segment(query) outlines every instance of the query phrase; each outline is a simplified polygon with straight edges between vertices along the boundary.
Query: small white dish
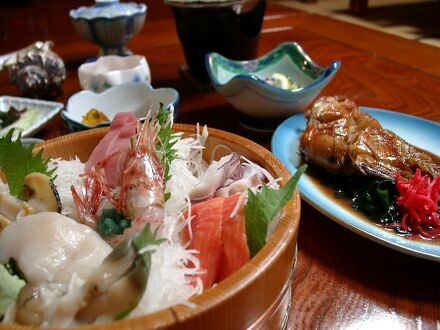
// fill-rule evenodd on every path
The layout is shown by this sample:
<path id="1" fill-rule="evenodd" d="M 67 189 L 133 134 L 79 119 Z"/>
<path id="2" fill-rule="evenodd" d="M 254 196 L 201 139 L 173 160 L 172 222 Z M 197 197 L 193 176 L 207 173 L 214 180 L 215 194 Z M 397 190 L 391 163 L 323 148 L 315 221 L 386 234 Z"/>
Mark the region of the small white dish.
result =
<path id="1" fill-rule="evenodd" d="M 97 61 L 82 64 L 78 70 L 79 81 L 82 89 L 97 92 L 101 92 L 111 87 L 125 83 L 132 82 L 151 82 L 151 74 L 149 66 L 145 57 L 140 55 L 124 56 L 109 55 L 100 57 Z"/>
<path id="2" fill-rule="evenodd" d="M 153 89 L 149 83 L 128 83 L 115 86 L 108 89 L 101 93 L 96 93 L 88 90 L 79 92 L 70 97 L 67 104 L 66 110 L 61 112 L 61 115 L 66 122 L 71 131 L 78 131 L 98 127 L 107 126 L 118 112 L 131 112 L 138 118 L 142 120 L 150 109 L 158 109 L 161 103 L 167 108 L 174 107 L 174 118 L 177 114 L 177 108 L 179 100 L 179 95 L 177 91 L 171 88 L 163 88 Z M 94 126 L 90 126 L 86 124 L 82 123 L 83 117 L 90 109 L 95 109 L 103 113 L 108 117 L 109 121 L 102 122 Z"/>
<path id="3" fill-rule="evenodd" d="M 28 113 L 25 118 L 24 115 L 19 119 L 13 123 L 1 129 L 0 130 L 0 136 L 4 136 L 11 128 L 15 128 L 14 137 L 17 137 L 20 132 L 22 138 L 31 136 L 35 134 L 44 127 L 44 125 L 50 121 L 64 106 L 62 103 L 42 100 L 9 96 L 0 96 L 0 112 L 7 112 L 12 107 L 18 110 L 30 109 L 32 113 Z"/>

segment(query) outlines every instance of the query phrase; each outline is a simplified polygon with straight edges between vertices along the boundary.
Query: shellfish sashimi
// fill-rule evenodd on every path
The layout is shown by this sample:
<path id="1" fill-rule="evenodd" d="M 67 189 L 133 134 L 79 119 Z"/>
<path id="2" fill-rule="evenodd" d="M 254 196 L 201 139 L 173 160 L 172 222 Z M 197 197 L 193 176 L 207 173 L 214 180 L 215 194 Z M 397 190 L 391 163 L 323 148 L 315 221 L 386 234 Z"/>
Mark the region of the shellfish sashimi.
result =
<path id="1" fill-rule="evenodd" d="M 92 229 L 58 213 L 52 212 L 41 212 L 18 219 L 3 230 L 0 236 L 0 263 L 5 264 L 13 258 L 26 279 L 27 284 L 21 291 L 15 307 L 16 313 L 11 313 L 9 321 L 24 324 L 65 326 L 70 324 L 80 308 L 83 297 L 81 287 L 90 276 L 95 272 L 96 268 L 113 249 Z"/>
<path id="2" fill-rule="evenodd" d="M 250 258 L 250 254 L 247 242 L 246 232 L 244 220 L 244 203 L 242 200 L 242 194 L 235 194 L 228 197 L 218 197 L 202 202 L 196 204 L 191 207 L 191 229 L 184 230 L 182 237 L 184 242 L 189 242 L 189 248 L 200 252 L 196 255 L 200 262 L 200 268 L 205 271 L 199 276 L 203 283 L 204 290 L 210 287 L 215 283 L 224 279 L 243 266 Z"/>
<path id="3" fill-rule="evenodd" d="M 128 156 L 126 152 L 130 147 L 130 138 L 135 134 L 138 124 L 138 119 L 131 113 L 120 112 L 116 114 L 111 123 L 110 130 L 94 149 L 85 166 L 85 171 L 88 172 L 100 163 L 104 161 L 103 167 L 105 171 L 106 180 L 111 187 L 115 187 L 119 185 L 122 177 L 122 171 Z"/>
<path id="4" fill-rule="evenodd" d="M 410 144 L 392 132 L 384 128 L 372 117 L 367 113 L 360 111 L 354 102 L 345 98 L 337 96 L 320 97 L 304 115 L 308 121 L 306 128 L 300 140 L 300 149 L 307 160 L 334 172 L 368 175 L 393 180 L 397 171 L 406 177 L 412 177 L 416 169 L 420 168 L 424 174 L 434 177 L 440 175 L 440 161 L 439 157 L 427 153 Z"/>
<path id="5" fill-rule="evenodd" d="M 6 264 L 10 258 L 14 258 L 27 280 L 34 284 L 49 283 L 53 282 L 60 283 L 69 283 L 73 273 L 82 278 L 87 278 L 107 255 L 111 252 L 111 248 L 94 230 L 58 213 L 52 212 L 41 212 L 18 219 L 3 230 L 0 235 L 0 264 Z"/>
<path id="6" fill-rule="evenodd" d="M 244 170 L 240 163 L 240 156 L 236 153 L 232 153 L 223 157 L 217 161 L 212 161 L 204 173 L 196 187 L 190 192 L 190 197 L 193 202 L 198 202 L 212 198 L 219 187 L 229 185 L 233 182 L 242 178 Z"/>

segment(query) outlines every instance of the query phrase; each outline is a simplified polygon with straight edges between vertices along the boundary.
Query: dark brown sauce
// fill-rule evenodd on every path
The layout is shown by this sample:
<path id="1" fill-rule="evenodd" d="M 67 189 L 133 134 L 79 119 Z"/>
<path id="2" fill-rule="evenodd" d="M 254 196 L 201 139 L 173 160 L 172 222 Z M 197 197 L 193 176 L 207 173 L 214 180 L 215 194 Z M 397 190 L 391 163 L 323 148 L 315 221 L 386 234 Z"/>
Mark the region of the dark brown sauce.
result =
<path id="1" fill-rule="evenodd" d="M 329 176 L 333 176 L 335 175 L 317 167 L 309 164 L 306 173 L 309 177 L 313 184 L 317 189 L 334 203 L 350 213 L 363 221 L 369 222 L 386 231 L 393 233 L 398 236 L 405 238 L 408 236 L 406 235 L 397 233 L 393 228 L 387 228 L 381 224 L 377 223 L 371 219 L 362 212 L 352 207 L 352 201 L 348 198 L 339 197 L 337 193 L 337 187 L 336 187 L 329 183 Z M 427 243 L 429 244 L 440 245 L 440 239 L 426 239 L 421 237 L 411 238 L 413 240 Z"/>

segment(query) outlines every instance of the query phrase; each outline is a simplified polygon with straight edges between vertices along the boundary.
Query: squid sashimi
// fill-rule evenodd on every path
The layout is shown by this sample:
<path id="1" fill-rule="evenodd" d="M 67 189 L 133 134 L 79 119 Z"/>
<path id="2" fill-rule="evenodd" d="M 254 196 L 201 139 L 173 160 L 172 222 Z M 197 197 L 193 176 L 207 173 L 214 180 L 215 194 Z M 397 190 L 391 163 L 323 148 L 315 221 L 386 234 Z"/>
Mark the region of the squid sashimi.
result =
<path id="1" fill-rule="evenodd" d="M 131 113 L 126 113 L 122 112 L 117 114 L 112 121 L 109 132 L 104 137 L 95 148 L 85 166 L 85 171 L 88 172 L 102 161 L 105 161 L 104 167 L 106 179 L 109 185 L 113 187 L 117 187 L 121 180 L 123 168 L 127 160 L 128 154 L 124 151 L 130 149 L 130 138 L 136 133 L 136 129 L 138 125 L 138 119 Z"/>
<path id="2" fill-rule="evenodd" d="M 216 279 L 221 267 L 221 258 L 223 254 L 221 235 L 221 228 L 223 212 L 223 206 L 224 198 L 214 198 L 204 202 L 194 205 L 191 209 L 191 216 L 195 216 L 191 221 L 191 229 L 192 235 L 187 231 L 183 231 L 183 237 L 184 242 L 190 241 L 189 249 L 199 251 L 197 257 L 200 262 L 200 268 L 204 270 L 204 273 L 200 274 L 200 278 L 203 284 L 203 288 L 206 289 L 212 286 Z"/>
<path id="3" fill-rule="evenodd" d="M 222 227 L 222 235 L 223 251 L 224 253 L 221 270 L 217 280 L 220 281 L 224 279 L 242 267 L 246 262 L 250 260 L 250 252 L 247 243 L 247 239 L 245 226 L 244 203 L 241 198 L 242 194 L 234 194 L 224 200 L 223 206 Z"/>
<path id="4" fill-rule="evenodd" d="M 224 279 L 244 265 L 250 258 L 250 253 L 247 244 L 247 240 L 245 231 L 244 210 L 241 199 L 242 194 L 235 194 L 228 197 L 218 197 L 194 205 L 191 209 L 191 235 L 188 230 L 183 232 L 182 237 L 184 242 L 190 241 L 189 248 L 199 251 L 197 255 L 200 262 L 200 268 L 206 271 L 200 276 L 204 289 L 211 287 L 214 283 Z"/>

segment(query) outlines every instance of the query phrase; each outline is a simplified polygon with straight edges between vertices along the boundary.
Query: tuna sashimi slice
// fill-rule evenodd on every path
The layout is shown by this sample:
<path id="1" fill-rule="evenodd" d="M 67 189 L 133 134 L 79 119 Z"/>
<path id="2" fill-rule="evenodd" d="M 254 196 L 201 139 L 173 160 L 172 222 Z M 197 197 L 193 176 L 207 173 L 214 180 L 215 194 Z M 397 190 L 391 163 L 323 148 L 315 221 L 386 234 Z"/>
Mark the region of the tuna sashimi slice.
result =
<path id="1" fill-rule="evenodd" d="M 130 138 L 135 134 L 138 123 L 138 119 L 131 113 L 121 112 L 116 114 L 111 124 L 109 132 L 104 137 L 95 148 L 91 154 L 85 166 L 85 171 L 88 172 L 102 162 L 105 172 L 106 179 L 110 185 L 110 186 L 115 187 L 119 186 L 120 181 L 127 157 L 127 151 L 130 147 Z"/>
<path id="2" fill-rule="evenodd" d="M 248 261 L 250 260 L 250 252 L 247 243 L 247 239 L 245 226 L 244 203 L 240 198 L 241 194 L 239 193 L 226 198 L 223 204 L 222 225 L 222 232 L 221 234 L 223 246 L 223 256 L 222 265 L 217 280 L 219 282 L 232 274 L 244 265 Z M 237 213 L 235 210 L 237 203 L 240 203 Z M 232 218 L 231 216 L 234 211 L 234 215 Z"/>
<path id="3" fill-rule="evenodd" d="M 191 214 L 195 217 L 191 220 L 192 236 L 188 249 L 193 249 L 200 252 L 196 255 L 200 262 L 200 269 L 205 272 L 200 275 L 204 290 L 211 287 L 214 283 L 218 275 L 220 269 L 223 252 L 221 238 L 222 211 L 224 198 L 214 198 L 205 202 L 194 205 L 191 210 Z M 183 242 L 187 242 L 190 238 L 187 229 L 182 235 Z"/>

